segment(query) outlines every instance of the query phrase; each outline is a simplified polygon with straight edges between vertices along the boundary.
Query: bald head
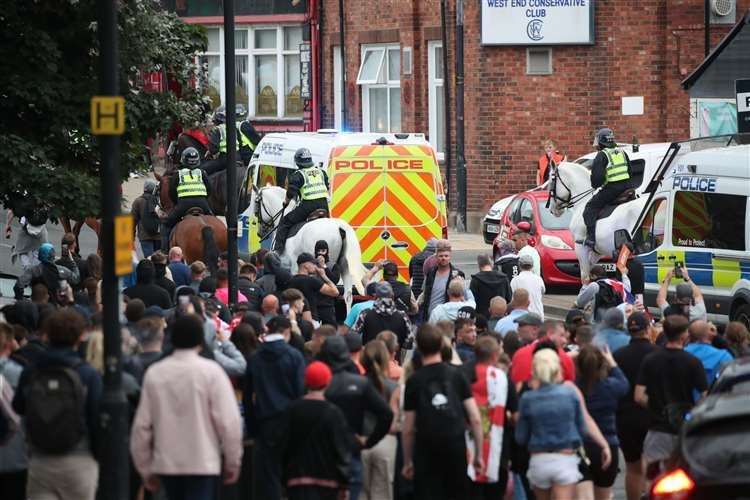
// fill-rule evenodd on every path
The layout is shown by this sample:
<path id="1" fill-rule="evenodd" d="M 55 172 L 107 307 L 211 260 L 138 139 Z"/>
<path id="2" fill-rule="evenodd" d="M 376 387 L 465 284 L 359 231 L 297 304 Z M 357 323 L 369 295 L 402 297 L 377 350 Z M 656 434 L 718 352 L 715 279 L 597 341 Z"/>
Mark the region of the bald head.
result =
<path id="1" fill-rule="evenodd" d="M 279 299 L 274 295 L 270 294 L 263 298 L 261 308 L 263 314 L 268 314 L 275 313 L 278 311 L 279 303 Z"/>
<path id="2" fill-rule="evenodd" d="M 527 290 L 522 288 L 518 288 L 513 294 L 512 298 L 511 305 L 514 309 L 525 309 L 529 307 L 530 303 L 529 294 Z"/>
<path id="3" fill-rule="evenodd" d="M 710 343 L 710 327 L 709 323 L 703 320 L 696 320 L 690 323 L 688 330 L 691 342 L 696 343 Z"/>
<path id="4" fill-rule="evenodd" d="M 489 306 L 489 312 L 491 318 L 500 318 L 504 316 L 507 310 L 507 303 L 504 297 L 496 296 L 491 299 Z"/>
<path id="5" fill-rule="evenodd" d="M 178 261 L 182 261 L 183 257 L 183 253 L 181 248 L 178 246 L 174 246 L 176 247 L 172 247 L 169 251 L 169 261 L 172 262 Z"/>

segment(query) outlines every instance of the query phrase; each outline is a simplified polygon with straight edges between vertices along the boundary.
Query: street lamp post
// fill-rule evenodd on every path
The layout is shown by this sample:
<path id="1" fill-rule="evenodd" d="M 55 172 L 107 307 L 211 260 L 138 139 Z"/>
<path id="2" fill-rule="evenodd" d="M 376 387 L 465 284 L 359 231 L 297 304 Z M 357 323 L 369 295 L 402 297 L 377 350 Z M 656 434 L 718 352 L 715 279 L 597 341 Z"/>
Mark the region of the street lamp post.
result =
<path id="1" fill-rule="evenodd" d="M 466 231 L 467 205 L 467 175 L 464 151 L 465 135 L 464 124 L 464 15 L 463 0 L 456 0 L 456 68 L 455 72 L 456 84 L 456 164 L 457 206 L 456 229 L 460 232 Z"/>
<path id="2" fill-rule="evenodd" d="M 237 305 L 238 279 L 237 214 L 237 170 L 236 166 L 237 152 L 236 110 L 235 87 L 235 43 L 234 0 L 223 0 L 224 22 L 224 33 L 225 97 L 227 155 L 226 159 L 227 179 L 226 186 L 227 212 L 226 216 L 227 228 L 228 272 L 228 281 L 229 303 L 233 305 Z"/>

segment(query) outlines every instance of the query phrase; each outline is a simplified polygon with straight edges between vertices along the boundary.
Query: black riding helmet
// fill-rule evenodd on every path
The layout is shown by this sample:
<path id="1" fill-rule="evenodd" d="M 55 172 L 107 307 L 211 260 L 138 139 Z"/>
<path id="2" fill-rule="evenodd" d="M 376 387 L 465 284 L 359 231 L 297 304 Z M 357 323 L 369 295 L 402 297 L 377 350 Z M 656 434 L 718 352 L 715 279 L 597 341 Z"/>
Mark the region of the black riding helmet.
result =
<path id="1" fill-rule="evenodd" d="M 197 149 L 193 147 L 189 147 L 182 151 L 180 162 L 181 166 L 189 168 L 195 168 L 200 166 L 200 155 Z"/>
<path id="2" fill-rule="evenodd" d="M 213 123 L 217 125 L 226 123 L 226 111 L 224 105 L 217 107 L 214 112 L 212 118 Z"/>
<path id="3" fill-rule="evenodd" d="M 601 128 L 596 134 L 595 138 L 594 145 L 603 148 L 610 148 L 616 146 L 615 140 L 614 133 L 611 128 Z"/>
<path id="4" fill-rule="evenodd" d="M 301 148 L 296 151 L 294 158 L 295 164 L 300 168 L 307 168 L 313 166 L 314 164 L 310 151 L 306 148 Z"/>

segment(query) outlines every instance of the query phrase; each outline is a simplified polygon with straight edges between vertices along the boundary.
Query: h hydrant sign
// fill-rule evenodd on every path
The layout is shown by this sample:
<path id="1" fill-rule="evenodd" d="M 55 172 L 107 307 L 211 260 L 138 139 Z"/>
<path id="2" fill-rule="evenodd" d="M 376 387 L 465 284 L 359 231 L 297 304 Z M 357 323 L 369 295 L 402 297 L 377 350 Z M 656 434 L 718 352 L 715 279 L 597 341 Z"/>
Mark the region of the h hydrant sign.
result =
<path id="1" fill-rule="evenodd" d="M 481 44 L 486 45 L 548 45 L 571 44 L 594 44 L 594 11 L 593 0 L 481 0 Z"/>

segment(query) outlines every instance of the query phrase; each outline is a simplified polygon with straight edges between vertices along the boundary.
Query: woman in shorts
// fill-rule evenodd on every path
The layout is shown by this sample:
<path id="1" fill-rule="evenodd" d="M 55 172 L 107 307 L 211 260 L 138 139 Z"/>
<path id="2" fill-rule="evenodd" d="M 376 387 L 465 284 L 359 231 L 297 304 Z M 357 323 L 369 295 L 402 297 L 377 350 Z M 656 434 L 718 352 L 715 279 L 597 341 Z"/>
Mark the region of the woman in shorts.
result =
<path id="1" fill-rule="evenodd" d="M 573 498 L 575 494 L 575 487 L 581 476 L 578 467 L 579 459 L 576 452 L 581 445 L 585 434 L 584 414 L 575 389 L 569 386 L 561 384 L 561 370 L 559 358 L 553 349 L 541 349 L 534 354 L 532 362 L 532 380 L 530 384 L 534 389 L 524 393 L 520 399 L 519 418 L 515 431 L 517 445 L 527 447 L 531 456 L 527 475 L 537 499 L 542 500 L 553 498 Z"/>

